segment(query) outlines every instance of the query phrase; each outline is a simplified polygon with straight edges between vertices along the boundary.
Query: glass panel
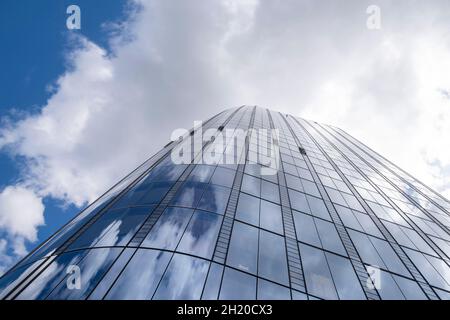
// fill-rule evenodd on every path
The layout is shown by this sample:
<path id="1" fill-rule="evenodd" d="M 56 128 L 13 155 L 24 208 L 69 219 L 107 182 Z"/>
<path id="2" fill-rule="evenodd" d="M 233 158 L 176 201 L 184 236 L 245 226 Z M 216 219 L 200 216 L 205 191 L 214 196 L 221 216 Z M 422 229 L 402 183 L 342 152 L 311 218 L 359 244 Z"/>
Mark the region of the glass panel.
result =
<path id="1" fill-rule="evenodd" d="M 283 235 L 283 227 L 281 207 L 280 206 L 267 201 L 261 200 L 260 221 L 260 227 Z"/>
<path id="2" fill-rule="evenodd" d="M 423 254 L 409 249 L 405 249 L 405 251 L 410 258 L 428 282 L 432 285 L 446 290 L 450 290 L 450 268 L 442 260 L 429 256 Z"/>
<path id="3" fill-rule="evenodd" d="M 208 183 L 213 173 L 215 168 L 214 166 L 198 164 L 192 171 L 188 178 L 186 179 L 189 181 L 203 182 Z"/>
<path id="4" fill-rule="evenodd" d="M 116 227 L 121 225 L 121 222 L 125 215 L 128 209 L 119 209 L 107 211 L 96 221 L 76 239 L 74 243 L 69 246 L 69 249 L 86 248 L 93 247 L 101 238 L 101 237 L 109 232 L 111 228 Z"/>
<path id="5" fill-rule="evenodd" d="M 299 292 L 294 290 L 292 290 L 292 300 L 308 300 L 308 296 L 304 293 Z"/>
<path id="6" fill-rule="evenodd" d="M 269 232 L 260 229 L 259 257 L 258 262 L 258 275 L 268 279 L 285 285 L 289 285 L 285 245 L 284 238 Z"/>
<path id="7" fill-rule="evenodd" d="M 321 195 L 315 183 L 312 182 L 307 180 L 302 180 L 303 188 L 304 188 L 304 192 L 317 197 L 321 197 Z"/>
<path id="8" fill-rule="evenodd" d="M 404 296 L 409 300 L 427 300 L 427 298 L 420 287 L 417 283 L 408 279 L 395 275 L 393 275 L 393 277 L 403 293 Z"/>
<path id="9" fill-rule="evenodd" d="M 235 171 L 219 167 L 217 167 L 211 179 L 211 184 L 214 184 L 223 186 L 231 188 L 233 184 L 235 175 Z"/>
<path id="10" fill-rule="evenodd" d="M 291 204 L 291 207 L 296 210 L 301 212 L 310 213 L 310 211 L 306 198 L 305 194 L 289 189 L 288 191 Z"/>
<path id="11" fill-rule="evenodd" d="M 106 234 L 96 243 L 95 247 L 104 246 L 124 246 L 128 244 L 128 243 L 138 230 L 147 217 L 150 215 L 154 208 L 154 206 L 150 207 L 135 207 L 126 209 L 120 219 L 116 219 L 111 225 Z"/>
<path id="12" fill-rule="evenodd" d="M 261 180 L 252 176 L 251 176 L 244 174 L 241 190 L 242 191 L 248 193 L 257 197 L 260 197 L 260 184 Z"/>
<path id="13" fill-rule="evenodd" d="M 346 251 L 335 227 L 333 224 L 319 219 L 314 219 L 316 226 L 321 242 L 323 248 L 343 255 L 347 255 Z"/>
<path id="14" fill-rule="evenodd" d="M 107 295 L 105 299 L 142 300 L 147 300 L 151 299 L 158 284 L 169 262 L 172 253 L 155 250 L 143 249 L 139 249 L 136 253 Z"/>
<path id="15" fill-rule="evenodd" d="M 290 294 L 290 290 L 287 288 L 268 281 L 266 281 L 262 279 L 258 279 L 258 295 L 257 299 L 262 300 L 289 300 L 291 299 Z"/>
<path id="16" fill-rule="evenodd" d="M 300 178 L 287 174 L 285 175 L 286 181 L 286 183 L 288 187 L 294 189 L 298 191 L 304 192 L 303 186 Z"/>
<path id="17" fill-rule="evenodd" d="M 66 253 L 59 256 L 36 278 L 18 295 L 17 299 L 22 300 L 38 300 L 45 299 L 50 292 L 63 280 L 66 275 L 67 267 L 71 265 L 78 265 L 79 261 L 87 254 L 87 250 Z"/>
<path id="18" fill-rule="evenodd" d="M 215 185 L 208 185 L 206 188 L 198 207 L 198 208 L 209 211 L 217 213 L 223 215 L 225 211 L 230 193 L 231 189 Z"/>
<path id="19" fill-rule="evenodd" d="M 261 184 L 261 197 L 265 199 L 276 203 L 280 203 L 280 201 L 279 190 L 278 185 L 263 180 Z"/>
<path id="20" fill-rule="evenodd" d="M 363 230 L 361 230 L 371 235 L 376 236 L 381 238 L 385 238 L 384 237 L 381 233 L 378 228 L 369 216 L 365 214 L 357 212 L 358 211 L 353 211 L 353 213 L 356 218 L 360 224 Z"/>
<path id="21" fill-rule="evenodd" d="M 316 227 L 313 218 L 311 216 L 297 212 L 294 212 L 293 216 L 296 230 L 297 238 L 300 241 L 319 247 L 321 247 L 321 243 L 317 233 Z"/>
<path id="22" fill-rule="evenodd" d="M 192 217 L 186 230 L 176 250 L 209 259 L 211 258 L 215 247 L 222 220 L 222 216 L 212 213 L 201 211 L 196 211 Z"/>
<path id="23" fill-rule="evenodd" d="M 161 182 L 149 183 L 148 181 L 143 183 L 136 185 L 131 189 L 114 204 L 113 209 L 126 207 L 140 205 L 148 204 L 159 203 L 171 187 L 173 183 L 171 182 Z"/>
<path id="24" fill-rule="evenodd" d="M 214 263 L 212 263 L 210 267 L 210 268 L 205 286 L 202 296 L 202 300 L 217 300 L 220 288 L 220 284 L 222 279 L 223 269 L 225 268 L 221 265 Z"/>
<path id="25" fill-rule="evenodd" d="M 175 207 L 168 207 L 158 220 L 144 240 L 141 246 L 146 247 L 173 250 L 175 249 L 192 215 L 193 211 L 192 209 L 179 208 Z"/>
<path id="26" fill-rule="evenodd" d="M 43 259 L 35 262 L 30 265 L 19 267 L 9 271 L 0 278 L 0 299 L 4 298 L 10 291 L 24 279 L 42 263 L 43 263 Z"/>
<path id="27" fill-rule="evenodd" d="M 326 253 L 326 257 L 330 267 L 331 273 L 333 277 L 336 288 L 340 299 L 351 300 L 362 300 L 367 299 L 365 295 L 359 281 L 349 260 L 330 253 Z"/>
<path id="28" fill-rule="evenodd" d="M 258 226 L 259 222 L 260 200 L 257 198 L 240 192 L 238 205 L 236 211 L 236 218 L 245 222 Z"/>
<path id="29" fill-rule="evenodd" d="M 209 262 L 202 259 L 179 254 L 175 254 L 160 283 L 153 299 L 164 300 L 196 300 L 200 299 L 209 266 Z"/>
<path id="30" fill-rule="evenodd" d="M 164 163 L 162 163 L 153 169 L 150 173 L 148 177 L 148 179 L 154 182 L 163 181 L 161 182 L 174 181 L 178 180 L 181 175 L 185 169 L 186 169 L 187 165 L 176 165 L 172 164 L 170 158 L 168 157 L 166 162 L 164 164 L 166 165 L 160 166 Z"/>
<path id="31" fill-rule="evenodd" d="M 178 191 L 172 201 L 172 205 L 184 206 L 185 207 L 196 208 L 203 194 L 204 189 L 207 184 L 195 182 L 191 182 L 187 181 L 183 185 Z"/>
<path id="32" fill-rule="evenodd" d="M 404 300 L 405 298 L 398 286 L 397 284 L 390 273 L 383 271 L 380 270 L 380 284 L 379 289 L 377 289 L 378 292 L 383 300 Z"/>
<path id="33" fill-rule="evenodd" d="M 156 204 L 160 202 L 169 190 L 172 187 L 173 183 L 163 182 L 154 182 L 146 192 L 142 198 L 136 203 L 137 205 L 152 204 Z"/>
<path id="34" fill-rule="evenodd" d="M 305 279 L 308 293 L 325 299 L 337 299 L 338 297 L 333 282 L 330 271 L 328 268 L 326 259 L 323 251 L 309 246 L 300 244 L 301 257 L 304 270 Z"/>
<path id="35" fill-rule="evenodd" d="M 258 229 L 236 221 L 235 220 L 230 242 L 230 247 L 227 259 L 227 264 L 251 273 L 256 274 L 257 266 L 258 238 Z"/>
<path id="36" fill-rule="evenodd" d="M 69 265 L 63 273 L 68 275 L 51 293 L 47 298 L 48 299 L 68 300 L 73 299 L 85 299 L 87 296 L 101 279 L 122 250 L 118 248 L 109 248 L 103 249 L 95 249 L 90 251 L 81 261 L 81 262 L 75 265 Z M 79 289 L 75 289 L 69 285 L 75 285 L 79 275 L 80 284 Z M 79 267 L 79 273 L 78 275 L 74 269 L 69 269 L 74 266 Z"/>
<path id="37" fill-rule="evenodd" d="M 384 262 L 380 257 L 378 253 L 370 241 L 367 235 L 352 230 L 348 230 L 350 236 L 360 256 L 363 261 L 374 266 L 382 267 L 386 268 Z"/>
<path id="38" fill-rule="evenodd" d="M 256 278 L 252 276 L 242 272 L 229 268 L 225 268 L 224 277 L 222 283 L 219 299 L 226 300 L 255 300 L 256 296 Z"/>
<path id="39" fill-rule="evenodd" d="M 326 220 L 331 221 L 331 217 L 330 216 L 323 200 L 307 195 L 306 197 L 310 208 L 311 210 L 311 214 L 315 216 Z"/>
<path id="40" fill-rule="evenodd" d="M 383 261 L 389 270 L 406 276 L 410 276 L 410 274 L 399 258 L 395 252 L 388 243 L 388 242 L 369 236 L 372 243 L 381 257 Z"/>
<path id="41" fill-rule="evenodd" d="M 105 275 L 94 290 L 88 297 L 89 300 L 99 300 L 103 298 L 120 273 L 133 255 L 136 251 L 135 247 L 134 249 L 126 248 L 128 249 L 123 250 L 118 259 L 114 263 L 110 269 Z"/>

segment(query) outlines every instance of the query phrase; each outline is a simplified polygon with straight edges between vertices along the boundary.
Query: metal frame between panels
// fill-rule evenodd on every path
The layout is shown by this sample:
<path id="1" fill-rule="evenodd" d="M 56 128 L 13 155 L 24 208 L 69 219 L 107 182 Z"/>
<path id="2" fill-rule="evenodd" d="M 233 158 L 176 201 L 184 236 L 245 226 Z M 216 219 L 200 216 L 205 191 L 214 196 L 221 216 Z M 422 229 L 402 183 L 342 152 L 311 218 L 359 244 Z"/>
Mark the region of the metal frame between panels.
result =
<path id="1" fill-rule="evenodd" d="M 395 240 L 373 211 L 367 204 L 359 194 L 353 185 L 343 173 L 333 160 L 317 142 L 313 136 L 297 119 L 293 118 L 296 123 L 305 131 L 321 150 L 334 169 L 339 175 L 358 200 L 385 238 L 395 252 L 416 281 L 430 300 L 435 300 L 439 299 L 431 287 L 397 242 Z M 308 124 L 313 129 L 331 146 L 336 150 L 351 164 L 352 164 L 346 156 L 319 131 L 310 124 Z"/>
<path id="2" fill-rule="evenodd" d="M 339 235 L 344 246 L 349 256 L 352 265 L 360 282 L 362 288 L 366 296 L 370 300 L 381 300 L 380 296 L 375 288 L 371 290 L 368 288 L 367 283 L 371 282 L 370 277 L 348 233 L 335 209 L 333 204 L 325 189 L 321 183 L 318 175 L 308 155 L 306 153 L 303 157 L 307 164 L 309 170 L 317 186 Z M 288 120 L 283 117 L 295 140 L 298 146 L 304 148 L 291 126 Z M 306 130 L 304 130 L 319 149 L 327 158 L 327 156 L 321 147 L 311 136 Z"/>
<path id="3" fill-rule="evenodd" d="M 280 156 L 279 169 L 277 173 L 281 204 L 283 225 L 286 248 L 287 252 L 288 266 L 290 282 L 292 288 L 306 293 L 306 286 L 304 276 L 303 267 L 301 262 L 295 227 L 294 223 L 292 210 L 290 204 L 288 192 L 286 185 L 286 180 L 282 162 Z M 267 110 L 271 129 L 275 129 L 275 128 L 272 116 L 269 110 Z"/>
<path id="4" fill-rule="evenodd" d="M 164 148 L 141 165 L 104 194 L 105 195 L 116 186 L 136 172 L 145 165 L 147 165 L 146 169 L 130 182 L 127 186 L 111 199 L 92 217 L 83 225 L 56 250 L 54 254 L 48 257 L 43 257 L 45 260 L 25 277 L 24 279 L 5 295 L 3 299 L 9 300 L 17 296 L 29 283 L 35 279 L 61 254 L 85 231 L 92 225 L 127 192 L 135 185 L 150 171 L 170 154 L 171 150 L 200 128 L 194 128 L 190 133 L 181 140 L 176 143 L 169 143 Z M 169 203 L 171 199 L 181 184 L 180 179 L 188 175 L 196 165 L 191 163 L 184 171 L 180 178 L 172 187 L 160 203 L 143 223 L 138 231 L 129 244 L 132 245 L 134 240 L 138 239 L 146 232 L 148 233 L 165 208 L 156 212 L 156 210 Z M 241 106 L 233 110 L 221 126 L 225 126 L 241 108 L 245 106 Z M 202 127 L 203 128 L 222 115 L 228 110 L 226 110 L 207 120 Z M 197 155 L 201 155 L 204 148 L 208 145 L 210 140 L 202 145 L 202 149 Z M 48 242 L 48 240 L 45 242 L 26 257 L 31 255 Z M 64 229 L 64 227 L 76 219 L 78 215 L 59 230 L 56 234 Z M 118 256 L 116 260 L 119 258 L 123 251 Z M 217 134 L 221 130 L 217 130 Z M 49 240 L 54 237 L 53 235 Z M 155 215 L 156 219 L 153 218 Z"/>
<path id="5" fill-rule="evenodd" d="M 418 208 L 428 217 L 450 235 L 450 228 L 444 224 L 431 214 L 419 203 L 394 182 L 376 168 L 368 161 L 362 157 L 351 149 L 354 154 L 355 154 L 371 168 L 393 186 L 393 188 L 399 192 Z M 385 168 L 403 182 L 426 198 L 429 201 L 440 209 L 445 213 L 450 216 L 449 211 L 442 207 L 437 203 L 430 199 L 413 185 L 408 181 L 406 180 L 393 170 L 387 166 L 386 166 L 377 159 L 365 151 L 360 146 L 356 145 L 343 135 L 344 138 L 375 161 L 384 168 Z M 343 142 L 334 135 L 331 135 L 336 139 L 345 145 L 347 145 Z M 338 133 L 339 134 L 342 136 L 342 134 Z"/>
<path id="6" fill-rule="evenodd" d="M 234 179 L 229 200 L 225 212 L 223 221 L 220 229 L 213 256 L 213 261 L 221 264 L 225 264 L 228 252 L 232 229 L 234 224 L 234 219 L 236 210 L 243 177 L 245 164 L 243 164 L 239 161 L 245 161 L 248 152 L 249 136 L 247 135 L 245 139 L 245 147 L 244 152 L 241 153 Z M 254 106 L 253 108 L 248 127 L 252 127 L 254 120 L 256 109 Z"/>
<path id="7" fill-rule="evenodd" d="M 429 196 L 429 194 L 425 193 L 420 189 L 405 178 L 401 176 L 389 167 L 382 163 L 372 155 L 352 141 L 346 136 L 349 136 L 363 146 L 392 166 L 422 186 L 445 202 L 450 206 L 450 201 L 443 196 L 432 189 L 425 184 L 408 173 L 381 155 L 380 155 L 355 138 L 351 136 L 343 130 L 341 129 L 336 130 L 334 127 L 328 126 L 330 128 L 335 132 L 343 137 L 358 148 L 364 152 L 384 167 L 387 168 L 401 180 L 423 196 L 429 201 L 435 205 L 448 214 L 450 214 L 449 209 L 444 207 Z"/>
<path id="8" fill-rule="evenodd" d="M 369 178 L 367 176 L 349 157 L 333 144 L 334 148 L 340 152 L 341 156 L 347 160 L 350 165 L 360 174 L 366 179 L 366 180 L 397 212 L 401 216 L 406 220 L 413 230 L 417 232 L 421 237 L 438 255 L 441 259 L 445 261 L 450 265 L 450 261 L 440 247 L 435 244 L 422 230 L 411 218 L 398 207 L 398 205 L 387 196 L 380 187 Z M 347 147 L 350 150 L 342 141 L 331 134 L 327 129 L 320 125 L 318 125 L 321 129 L 328 133 L 340 143 Z M 372 170 L 383 178 L 383 177 L 375 168 L 371 167 Z M 359 158 L 367 165 L 371 166 L 366 162 L 360 157 Z"/>

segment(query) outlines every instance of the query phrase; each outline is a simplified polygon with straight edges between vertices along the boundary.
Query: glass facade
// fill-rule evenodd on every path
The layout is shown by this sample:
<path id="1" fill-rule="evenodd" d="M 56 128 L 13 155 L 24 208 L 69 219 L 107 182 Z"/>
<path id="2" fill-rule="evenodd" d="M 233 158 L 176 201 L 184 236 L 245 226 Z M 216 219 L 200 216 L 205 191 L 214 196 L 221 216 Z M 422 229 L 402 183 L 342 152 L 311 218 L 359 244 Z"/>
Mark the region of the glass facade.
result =
<path id="1" fill-rule="evenodd" d="M 254 106 L 243 106 L 220 113 L 166 146 L 102 196 L 0 278 L 0 299 L 205 299 L 285 299 L 289 300 L 322 299 L 450 299 L 450 202 L 419 181 L 340 129 Z M 189 163 L 175 164 L 171 157 L 185 141 L 200 148 L 183 149 L 190 159 Z M 267 159 L 276 161 L 277 169 L 267 175 Z M 199 130 L 208 131 L 212 139 L 205 141 Z M 221 138 L 221 148 L 216 142 Z"/>

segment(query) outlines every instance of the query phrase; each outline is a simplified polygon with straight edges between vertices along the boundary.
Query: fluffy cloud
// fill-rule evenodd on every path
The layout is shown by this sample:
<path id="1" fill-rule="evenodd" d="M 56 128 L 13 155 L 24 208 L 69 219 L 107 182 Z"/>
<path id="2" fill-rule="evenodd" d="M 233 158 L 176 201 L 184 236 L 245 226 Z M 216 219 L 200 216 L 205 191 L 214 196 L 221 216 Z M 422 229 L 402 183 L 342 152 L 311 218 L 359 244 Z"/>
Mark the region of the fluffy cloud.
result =
<path id="1" fill-rule="evenodd" d="M 381 30 L 369 30 L 366 26 L 366 9 L 373 1 L 298 1 L 218 0 L 169 1 L 135 0 L 128 20 L 121 24 L 111 38 L 112 52 L 108 54 L 89 39 L 78 37 L 71 39 L 77 46 L 67 58 L 70 67 L 52 86 L 55 92 L 38 114 L 30 115 L 3 128 L 0 133 L 0 147 L 7 148 L 12 155 L 27 159 L 22 173 L 23 189 L 12 187 L 8 188 L 26 197 L 25 189 L 35 194 L 35 199 L 51 197 L 80 206 L 93 199 L 167 142 L 173 129 L 180 127 L 190 128 L 195 120 L 204 119 L 227 107 L 245 104 L 257 104 L 341 127 L 441 192 L 450 195 L 450 149 L 445 147 L 450 133 L 449 104 L 450 80 L 450 44 L 448 40 L 449 23 L 445 13 L 450 11 L 450 3 L 444 0 L 431 2 L 415 1 L 378 1 L 381 11 Z M 22 238 L 33 241 L 33 229 L 42 224 L 42 220 L 23 220 Z M 35 218 L 43 214 L 35 201 Z M 0 226 L 7 228 L 8 220 L 0 220 Z M 9 203 L 8 192 L 3 201 Z"/>
<path id="2" fill-rule="evenodd" d="M 42 199 L 36 196 L 35 193 L 20 186 L 9 186 L 0 193 L 0 225 L 12 236 L 18 236 L 31 241 L 35 241 L 37 237 L 36 228 L 39 226 L 44 224 L 43 214 L 44 210 L 44 206 L 41 201 Z"/>
<path id="3" fill-rule="evenodd" d="M 6 237 L 0 240 L 0 276 L 8 266 L 16 259 L 23 256 L 27 253 L 25 241 L 37 241 L 37 227 L 44 225 L 44 206 L 41 199 L 32 191 L 20 186 L 7 186 L 0 194 L 0 230 Z"/>

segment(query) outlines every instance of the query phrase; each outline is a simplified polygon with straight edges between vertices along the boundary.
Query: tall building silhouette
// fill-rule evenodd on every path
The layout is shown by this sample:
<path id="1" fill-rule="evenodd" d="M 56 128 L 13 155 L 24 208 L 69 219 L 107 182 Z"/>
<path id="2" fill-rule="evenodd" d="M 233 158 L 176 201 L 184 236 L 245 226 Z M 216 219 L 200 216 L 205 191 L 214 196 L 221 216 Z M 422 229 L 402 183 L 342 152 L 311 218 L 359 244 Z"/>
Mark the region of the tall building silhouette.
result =
<path id="1" fill-rule="evenodd" d="M 376 299 L 450 299 L 450 202 L 410 175 L 340 129 L 253 106 L 244 106 L 224 111 L 171 142 L 93 203 L 0 278 L 0 298 L 6 299 Z"/>

